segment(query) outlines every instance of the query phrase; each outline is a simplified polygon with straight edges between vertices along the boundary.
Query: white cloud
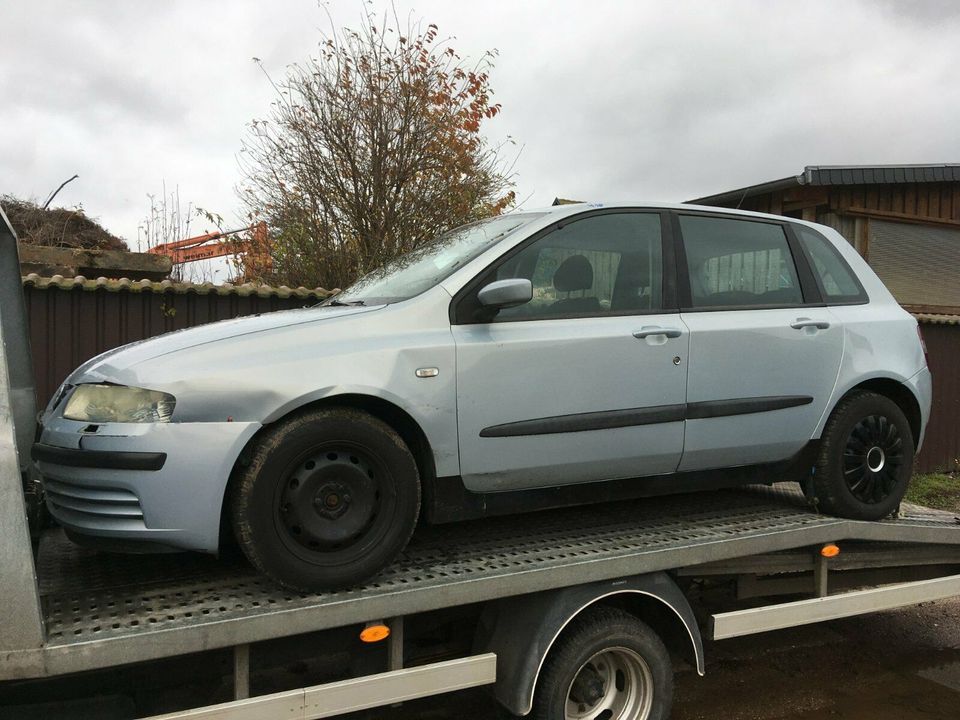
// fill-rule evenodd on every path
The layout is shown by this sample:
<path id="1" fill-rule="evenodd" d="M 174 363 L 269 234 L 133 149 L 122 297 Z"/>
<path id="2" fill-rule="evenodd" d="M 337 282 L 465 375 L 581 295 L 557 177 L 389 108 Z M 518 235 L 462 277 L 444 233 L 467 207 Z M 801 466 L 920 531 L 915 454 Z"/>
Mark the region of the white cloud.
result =
<path id="1" fill-rule="evenodd" d="M 505 112 L 489 126 L 494 142 L 512 135 L 524 148 L 516 166 L 519 196 L 530 206 L 549 203 L 555 195 L 595 199 L 640 198 L 679 200 L 797 173 L 806 164 L 960 161 L 960 87 L 954 79 L 960 56 L 958 3 L 947 2 L 651 2 L 457 2 L 396 0 L 402 18 L 410 12 L 438 25 L 462 54 L 475 57 L 490 47 L 501 51 L 491 81 Z M 357 0 L 329 3 L 324 11 L 310 0 L 268 3 L 245 0 L 181 2 L 16 3 L 6 0 L 0 60 L 0 192 L 42 198 L 74 172 L 81 176 L 57 198 L 65 205 L 80 203 L 112 231 L 135 243 L 138 224 L 148 209 L 147 195 L 178 184 L 182 199 L 222 213 L 230 223 L 241 222 L 233 189 L 239 178 L 236 157 L 245 123 L 268 112 L 272 89 L 251 59 L 258 56 L 274 76 L 314 51 L 328 9 L 336 25 L 358 23 L 362 7 Z"/>

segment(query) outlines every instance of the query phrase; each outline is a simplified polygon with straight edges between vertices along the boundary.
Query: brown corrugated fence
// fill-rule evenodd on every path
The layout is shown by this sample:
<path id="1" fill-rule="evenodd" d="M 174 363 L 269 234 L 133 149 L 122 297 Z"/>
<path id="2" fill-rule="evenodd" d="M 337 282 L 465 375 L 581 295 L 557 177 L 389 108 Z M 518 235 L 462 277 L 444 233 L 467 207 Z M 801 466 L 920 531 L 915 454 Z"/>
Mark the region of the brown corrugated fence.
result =
<path id="1" fill-rule="evenodd" d="M 930 420 L 925 436 L 923 449 L 917 459 L 917 470 L 924 472 L 957 469 L 957 463 L 960 456 L 960 425 L 957 421 L 960 399 L 960 323 L 925 322 L 921 319 L 921 332 L 927 348 L 929 365 L 933 378 L 933 401 Z"/>
<path id="2" fill-rule="evenodd" d="M 134 283 L 118 281 L 97 282 L 68 279 L 51 280 L 27 276 L 24 288 L 30 330 L 39 407 L 44 407 L 53 393 L 69 372 L 88 359 L 108 349 L 170 331 L 240 316 L 301 307 L 317 303 L 329 293 L 321 290 L 197 286 L 173 283 Z M 917 461 L 918 470 L 925 471 L 955 469 L 960 455 L 960 426 L 956 421 L 960 403 L 960 325 L 949 322 L 925 322 L 921 317 L 921 328 L 928 350 L 929 365 L 934 376 L 934 403 L 923 450 Z"/>
<path id="3" fill-rule="evenodd" d="M 51 279 L 28 276 L 24 281 L 24 291 L 33 357 L 38 407 L 43 408 L 57 388 L 72 370 L 95 355 L 118 346 L 171 331 L 235 317 L 301 307 L 318 303 L 328 294 L 324 291 L 240 287 L 229 288 L 190 284 L 111 281 L 101 282 L 67 279 Z"/>

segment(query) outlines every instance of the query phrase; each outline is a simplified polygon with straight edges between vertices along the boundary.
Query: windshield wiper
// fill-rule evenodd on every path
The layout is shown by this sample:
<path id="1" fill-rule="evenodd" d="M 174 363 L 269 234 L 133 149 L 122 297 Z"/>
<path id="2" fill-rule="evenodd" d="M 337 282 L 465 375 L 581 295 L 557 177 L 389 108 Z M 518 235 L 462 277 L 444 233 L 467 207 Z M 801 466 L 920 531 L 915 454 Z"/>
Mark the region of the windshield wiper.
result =
<path id="1" fill-rule="evenodd" d="M 364 306 L 365 304 L 364 300 L 342 301 L 335 299 L 337 298 L 332 298 L 326 302 L 326 306 Z"/>

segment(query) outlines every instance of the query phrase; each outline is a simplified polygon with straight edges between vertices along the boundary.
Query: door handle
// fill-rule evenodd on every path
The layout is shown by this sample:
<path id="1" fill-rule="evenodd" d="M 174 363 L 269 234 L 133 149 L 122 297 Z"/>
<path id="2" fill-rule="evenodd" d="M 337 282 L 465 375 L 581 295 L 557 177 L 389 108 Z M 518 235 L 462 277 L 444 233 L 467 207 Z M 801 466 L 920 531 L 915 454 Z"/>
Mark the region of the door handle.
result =
<path id="1" fill-rule="evenodd" d="M 653 326 L 644 326 L 639 330 L 634 332 L 633 336 L 638 339 L 643 339 L 651 336 L 662 335 L 666 336 L 668 338 L 676 338 L 681 336 L 682 332 L 679 328 Z"/>
<path id="2" fill-rule="evenodd" d="M 794 329 L 802 329 L 810 327 L 816 328 L 822 330 L 828 329 L 831 326 L 829 322 L 821 320 L 815 320 L 808 318 L 802 317 L 797 319 L 789 326 Z"/>

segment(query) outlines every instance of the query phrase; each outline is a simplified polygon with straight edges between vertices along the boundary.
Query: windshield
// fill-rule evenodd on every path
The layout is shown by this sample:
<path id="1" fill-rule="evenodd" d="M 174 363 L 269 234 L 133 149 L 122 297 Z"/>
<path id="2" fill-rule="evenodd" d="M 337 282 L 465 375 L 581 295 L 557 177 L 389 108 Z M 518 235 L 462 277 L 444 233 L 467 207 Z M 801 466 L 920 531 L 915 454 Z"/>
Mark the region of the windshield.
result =
<path id="1" fill-rule="evenodd" d="M 368 304 L 395 302 L 413 297 L 435 286 L 461 267 L 478 256 L 518 228 L 541 216 L 541 212 L 498 216 L 454 229 L 440 236 L 434 240 L 370 273 L 330 300 L 330 304 L 362 302 Z"/>

